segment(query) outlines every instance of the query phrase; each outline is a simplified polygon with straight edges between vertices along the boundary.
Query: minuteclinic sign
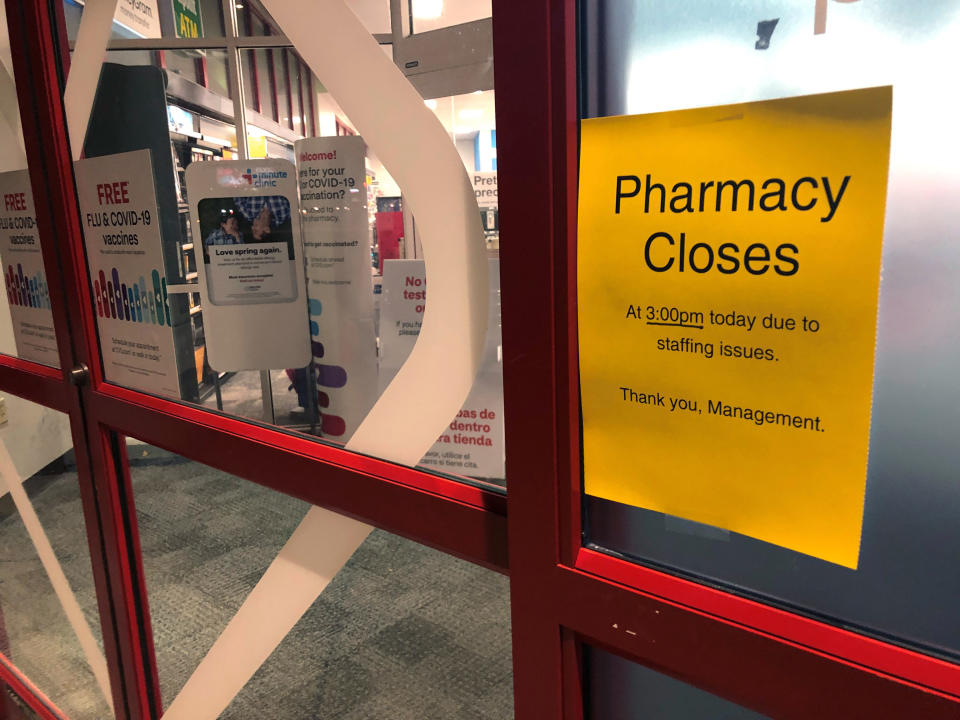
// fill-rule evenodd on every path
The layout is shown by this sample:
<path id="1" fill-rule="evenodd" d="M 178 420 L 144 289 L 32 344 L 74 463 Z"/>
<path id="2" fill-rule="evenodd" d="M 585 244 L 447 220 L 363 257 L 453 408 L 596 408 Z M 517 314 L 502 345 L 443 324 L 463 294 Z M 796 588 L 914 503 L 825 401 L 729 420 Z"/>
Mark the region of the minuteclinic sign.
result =
<path id="1" fill-rule="evenodd" d="M 584 483 L 588 494 L 721 527 L 849 567 L 857 567 L 868 451 L 877 309 L 889 151 L 892 88 L 884 87 L 693 110 L 586 120 L 582 123 L 578 247 L 579 350 L 583 411 Z"/>

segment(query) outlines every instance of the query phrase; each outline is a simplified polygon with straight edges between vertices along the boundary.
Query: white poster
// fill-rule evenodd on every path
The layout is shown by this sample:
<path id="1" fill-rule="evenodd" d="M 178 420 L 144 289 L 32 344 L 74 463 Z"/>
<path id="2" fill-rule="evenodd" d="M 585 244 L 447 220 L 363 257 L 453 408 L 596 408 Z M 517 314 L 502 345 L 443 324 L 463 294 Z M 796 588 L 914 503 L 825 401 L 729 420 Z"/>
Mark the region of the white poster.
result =
<path id="1" fill-rule="evenodd" d="M 489 295 L 488 328 L 481 364 L 474 383 L 462 408 L 420 463 L 450 473 L 493 479 L 505 479 L 504 456 L 503 396 L 501 356 L 499 260 L 489 259 L 490 291 Z M 424 262 L 420 260 L 392 260 L 385 262 L 382 285 L 380 386 L 382 392 L 407 358 L 417 340 L 427 299 Z"/>
<path id="2" fill-rule="evenodd" d="M 476 171 L 471 174 L 471 180 L 478 205 L 482 209 L 498 207 L 498 180 L 496 171 Z"/>
<path id="3" fill-rule="evenodd" d="M 162 34 L 157 0 L 116 0 L 116 8 L 113 18 L 114 22 L 122 27 L 121 35 L 124 37 L 161 38 Z M 86 5 L 85 0 L 71 0 L 82 6 Z"/>
<path id="4" fill-rule="evenodd" d="M 4 201 L 0 209 L 0 255 L 18 357 L 57 367 L 59 362 L 47 283 L 44 268 L 28 172 L 24 169 L 0 174 L 0 193 Z"/>
<path id="5" fill-rule="evenodd" d="M 100 338 L 106 379 L 120 385 L 178 398 L 180 394 L 151 160 L 149 149 L 79 160 L 75 163 L 78 194 L 93 289 L 95 294 Z"/>
<path id="6" fill-rule="evenodd" d="M 315 137 L 295 143 L 301 204 L 301 215 L 309 304 L 312 354 L 317 371 L 318 394 L 324 435 L 337 439 L 348 439 L 377 399 L 377 363 L 373 308 L 370 235 L 365 182 L 365 145 L 361 137 Z"/>
<path id="7" fill-rule="evenodd" d="M 143 38 L 161 38 L 161 30 L 157 0 L 118 0 L 114 20 L 137 36 Z"/>
<path id="8" fill-rule="evenodd" d="M 194 251 L 199 275 L 208 363 L 218 371 L 304 367 L 309 363 L 310 347 L 300 224 L 297 220 L 297 185 L 292 164 L 284 160 L 255 160 L 194 163 L 187 167 L 186 179 L 194 238 Z"/>

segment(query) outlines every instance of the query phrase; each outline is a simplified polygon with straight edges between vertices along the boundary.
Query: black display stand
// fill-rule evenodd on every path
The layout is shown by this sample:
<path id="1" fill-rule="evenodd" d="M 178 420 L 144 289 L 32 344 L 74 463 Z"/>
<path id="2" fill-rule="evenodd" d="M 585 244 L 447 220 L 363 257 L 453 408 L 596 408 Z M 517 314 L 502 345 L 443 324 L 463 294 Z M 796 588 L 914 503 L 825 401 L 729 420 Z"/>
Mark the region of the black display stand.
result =
<path id="1" fill-rule="evenodd" d="M 187 283 L 183 261 L 181 228 L 168 122 L 164 74 L 159 68 L 148 66 L 129 66 L 111 63 L 104 63 L 84 145 L 85 157 L 97 157 L 144 149 L 150 150 L 159 216 L 163 258 L 167 285 L 178 285 Z M 183 400 L 198 401 L 199 395 L 194 348 L 193 328 L 187 294 L 171 293 L 168 298 L 181 395 Z"/>

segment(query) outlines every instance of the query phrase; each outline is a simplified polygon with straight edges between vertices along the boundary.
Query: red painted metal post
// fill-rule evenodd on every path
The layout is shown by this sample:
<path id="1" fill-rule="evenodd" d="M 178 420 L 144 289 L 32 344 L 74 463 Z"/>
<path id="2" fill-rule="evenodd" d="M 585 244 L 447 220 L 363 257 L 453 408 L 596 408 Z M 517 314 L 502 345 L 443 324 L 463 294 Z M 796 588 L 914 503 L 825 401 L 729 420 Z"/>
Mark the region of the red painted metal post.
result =
<path id="1" fill-rule="evenodd" d="M 147 613 L 145 603 L 136 602 L 142 567 L 129 556 L 132 503 L 125 504 L 115 474 L 114 458 L 107 451 L 76 390 L 66 384 L 66 372 L 75 365 L 86 363 L 93 387 L 102 382 L 96 327 L 91 305 L 87 270 L 62 98 L 64 71 L 56 28 L 62 25 L 47 3 L 7 1 L 6 5 L 23 128 L 45 268 L 48 277 L 67 409 L 70 415 L 80 488 L 101 621 L 101 628 L 117 718 L 154 718 L 159 707 L 150 669 L 155 664 L 141 636 Z"/>

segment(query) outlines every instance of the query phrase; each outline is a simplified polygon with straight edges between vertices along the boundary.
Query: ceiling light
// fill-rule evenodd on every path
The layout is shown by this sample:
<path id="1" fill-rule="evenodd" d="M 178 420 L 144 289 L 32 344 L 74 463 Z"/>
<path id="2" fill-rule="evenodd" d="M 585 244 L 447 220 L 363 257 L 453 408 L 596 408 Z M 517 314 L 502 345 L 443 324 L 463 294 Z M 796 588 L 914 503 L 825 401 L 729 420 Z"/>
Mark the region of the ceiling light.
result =
<path id="1" fill-rule="evenodd" d="M 413 17 L 416 19 L 426 20 L 439 18 L 443 13 L 443 0 L 413 0 Z"/>
<path id="2" fill-rule="evenodd" d="M 428 99 L 423 102 L 430 110 L 436 110 L 438 105 L 437 100 L 433 99 Z"/>

